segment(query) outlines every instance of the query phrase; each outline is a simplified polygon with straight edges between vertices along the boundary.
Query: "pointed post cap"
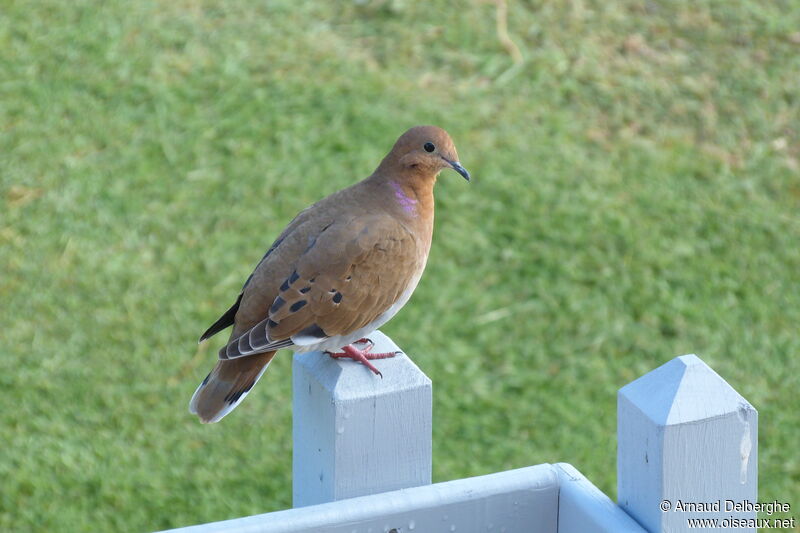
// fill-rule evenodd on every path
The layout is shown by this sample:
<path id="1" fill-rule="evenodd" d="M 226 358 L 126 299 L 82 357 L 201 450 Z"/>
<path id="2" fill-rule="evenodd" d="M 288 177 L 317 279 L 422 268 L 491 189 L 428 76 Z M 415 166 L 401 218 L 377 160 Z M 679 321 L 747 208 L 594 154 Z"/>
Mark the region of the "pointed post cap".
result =
<path id="1" fill-rule="evenodd" d="M 712 369 L 693 353 L 675 358 L 620 389 L 619 396 L 626 399 L 636 407 L 655 424 L 663 426 L 687 423 L 726 415 L 736 411 L 755 410 L 753 406 Z"/>

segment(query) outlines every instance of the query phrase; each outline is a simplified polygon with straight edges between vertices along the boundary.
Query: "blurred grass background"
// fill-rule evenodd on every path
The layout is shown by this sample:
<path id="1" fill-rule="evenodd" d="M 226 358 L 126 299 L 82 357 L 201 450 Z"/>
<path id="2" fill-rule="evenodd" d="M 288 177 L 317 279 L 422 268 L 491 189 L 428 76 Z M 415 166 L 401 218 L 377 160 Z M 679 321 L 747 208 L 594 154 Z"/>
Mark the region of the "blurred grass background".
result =
<path id="1" fill-rule="evenodd" d="M 187 401 L 212 364 L 221 338 L 197 347 L 196 337 L 228 307 L 267 246 L 300 208 L 369 174 L 400 133 L 414 124 L 434 123 L 449 130 L 474 181 L 469 187 L 451 171 L 438 180 L 436 230 L 428 270 L 410 304 L 384 329 L 434 381 L 434 479 L 439 481 L 545 462 L 569 461 L 613 498 L 615 494 L 616 389 L 677 355 L 695 351 L 760 411 L 760 501 L 776 499 L 800 508 L 797 399 L 800 386 L 800 136 L 800 9 L 795 1 L 510 1 L 507 43 L 497 31 L 494 2 L 394 1 L 305 2 L 163 1 L 0 1 L 0 437 L 0 529 L 7 531 L 146 531 L 277 510 L 291 506 L 291 354 L 282 352 L 248 400 L 219 425 L 202 426 L 187 411 Z"/>

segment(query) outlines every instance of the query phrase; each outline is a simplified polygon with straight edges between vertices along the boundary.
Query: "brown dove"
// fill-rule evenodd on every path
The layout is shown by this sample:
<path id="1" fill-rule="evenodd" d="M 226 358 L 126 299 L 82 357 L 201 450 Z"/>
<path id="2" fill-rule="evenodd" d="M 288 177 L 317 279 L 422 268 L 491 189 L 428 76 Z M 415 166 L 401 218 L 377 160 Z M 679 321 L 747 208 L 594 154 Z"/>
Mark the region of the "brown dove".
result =
<path id="1" fill-rule="evenodd" d="M 377 374 L 381 374 L 368 360 L 391 357 L 393 353 L 373 354 L 367 337 L 396 314 L 409 299 L 423 273 L 431 245 L 434 214 L 433 186 L 441 169 L 452 168 L 469 181 L 469 174 L 461 165 L 453 142 L 445 131 L 435 126 L 417 126 L 404 133 L 372 174 L 361 182 L 334 193 L 300 212 L 276 239 L 245 283 L 234 304 L 199 338 L 201 342 L 233 324 L 233 329 L 227 345 L 220 349 L 218 363 L 196 390 L 190 402 L 190 410 L 205 423 L 217 422 L 238 405 L 261 377 L 278 349 L 290 348 L 296 352 L 324 351 L 335 357 L 347 357 L 361 362 Z M 358 348 L 352 343 L 365 344 L 364 348 Z"/>

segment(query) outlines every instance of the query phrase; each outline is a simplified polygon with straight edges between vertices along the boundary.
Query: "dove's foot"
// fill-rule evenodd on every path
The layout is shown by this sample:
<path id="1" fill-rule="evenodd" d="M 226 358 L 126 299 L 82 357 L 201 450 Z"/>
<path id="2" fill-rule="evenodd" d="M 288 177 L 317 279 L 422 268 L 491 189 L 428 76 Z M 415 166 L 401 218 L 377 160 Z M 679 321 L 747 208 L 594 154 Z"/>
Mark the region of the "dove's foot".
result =
<path id="1" fill-rule="evenodd" d="M 331 358 L 349 358 L 359 362 L 368 368 L 374 373 L 382 377 L 381 373 L 375 366 L 370 363 L 370 360 L 389 358 L 393 357 L 402 352 L 369 353 L 375 344 L 370 339 L 361 339 L 355 343 L 360 344 L 366 341 L 367 345 L 364 349 L 358 349 L 352 344 L 346 346 L 342 348 L 342 352 L 335 353 L 331 352 L 326 352 Z"/>

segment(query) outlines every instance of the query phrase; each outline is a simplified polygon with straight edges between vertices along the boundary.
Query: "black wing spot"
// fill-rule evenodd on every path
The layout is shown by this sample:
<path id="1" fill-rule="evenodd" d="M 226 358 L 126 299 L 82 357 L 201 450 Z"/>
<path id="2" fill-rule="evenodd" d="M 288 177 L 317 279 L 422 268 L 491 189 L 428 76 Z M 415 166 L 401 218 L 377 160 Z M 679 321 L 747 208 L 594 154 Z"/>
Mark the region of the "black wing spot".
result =
<path id="1" fill-rule="evenodd" d="M 340 303 L 343 297 L 342 293 L 338 292 L 336 292 L 336 293 L 333 297 L 333 302 L 337 304 Z"/>
<path id="2" fill-rule="evenodd" d="M 299 274 L 298 274 L 295 269 L 288 280 L 289 284 L 293 284 L 295 282 L 300 278 Z"/>
<path id="3" fill-rule="evenodd" d="M 269 321 L 268 319 L 267 326 L 269 328 L 273 328 L 279 325 L 278 324 L 278 323 L 270 319 Z"/>
<path id="4" fill-rule="evenodd" d="M 290 287 L 289 281 L 287 278 L 280 287 L 279 291 L 280 290 L 282 292 L 287 291 Z"/>
<path id="5" fill-rule="evenodd" d="M 292 312 L 296 312 L 306 305 L 308 301 L 304 300 L 300 300 L 291 305 L 290 310 Z"/>
<path id="6" fill-rule="evenodd" d="M 270 314 L 275 313 L 286 303 L 284 299 L 279 296 L 278 296 L 270 308 Z"/>
<path id="7" fill-rule="evenodd" d="M 298 291 L 302 294 L 305 294 L 311 290 L 311 288 L 312 287 L 308 286 L 303 288 Z"/>

